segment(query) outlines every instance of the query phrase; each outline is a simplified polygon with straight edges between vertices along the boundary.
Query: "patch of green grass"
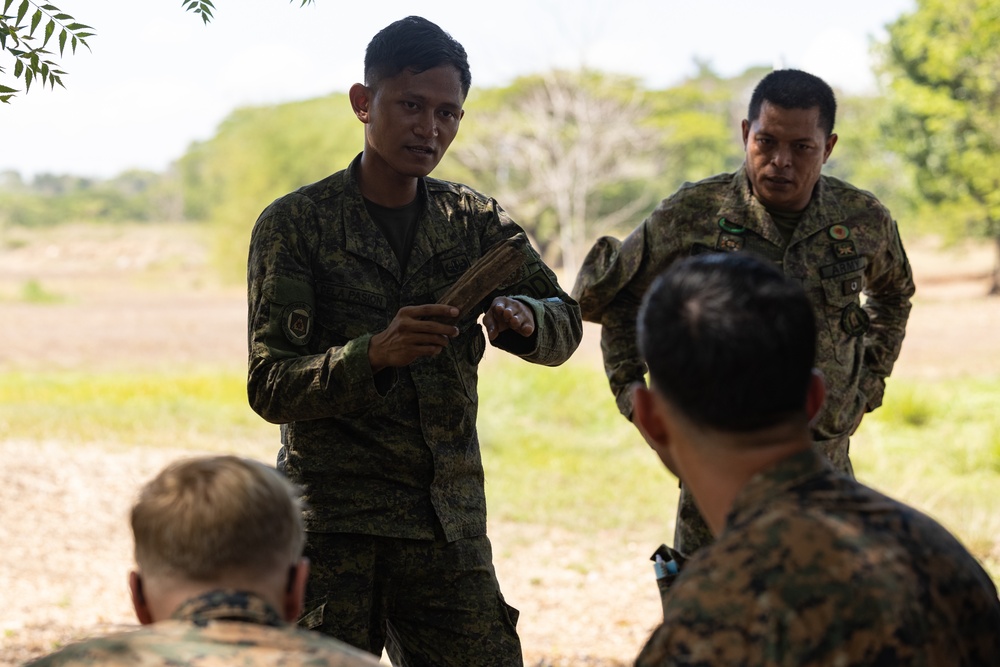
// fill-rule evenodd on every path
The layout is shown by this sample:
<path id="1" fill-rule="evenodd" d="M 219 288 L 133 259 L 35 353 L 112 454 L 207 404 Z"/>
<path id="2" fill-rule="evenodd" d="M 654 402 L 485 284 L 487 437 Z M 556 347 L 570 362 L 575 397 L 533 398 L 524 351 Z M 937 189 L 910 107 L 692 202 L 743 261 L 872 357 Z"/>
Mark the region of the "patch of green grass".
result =
<path id="1" fill-rule="evenodd" d="M 481 366 L 479 428 L 491 519 L 538 524 L 596 536 L 603 530 L 623 529 L 671 541 L 677 498 L 677 484 L 633 427 L 617 411 L 600 366 L 573 361 L 559 368 L 541 368 L 502 354 Z M 244 374 L 232 369 L 177 369 L 173 371 L 0 373 L 0 439 L 32 442 L 50 440 L 120 446 L 171 447 L 238 453 L 272 460 L 278 446 L 278 429 L 254 414 L 247 404 Z M 1000 409 L 1000 377 L 918 381 L 892 378 L 882 408 L 867 416 L 852 440 L 851 453 L 858 479 L 927 513 L 951 530 L 984 564 L 995 580 L 1000 580 Z"/>
<path id="2" fill-rule="evenodd" d="M 265 422 L 250 409 L 246 399 L 244 375 L 231 371 L 179 370 L 175 372 L 146 371 L 135 373 L 57 372 L 0 374 L 0 438 L 11 440 L 57 441 L 132 446 L 189 448 L 215 451 L 237 451 L 272 458 L 278 447 L 278 428 Z"/>
<path id="3" fill-rule="evenodd" d="M 36 304 L 47 304 L 60 303 L 66 301 L 66 297 L 48 290 L 36 279 L 29 279 L 22 284 L 20 298 L 24 302 Z"/>
<path id="4" fill-rule="evenodd" d="M 554 525 L 584 532 L 642 524 L 662 527 L 664 539 L 669 541 L 676 511 L 677 484 L 633 426 L 619 414 L 601 369 L 569 363 L 559 368 L 541 367 L 503 356 L 481 368 L 480 385 L 479 433 L 486 473 L 490 517 Z"/>
<path id="5" fill-rule="evenodd" d="M 890 380 L 892 388 L 885 403 L 876 414 L 881 421 L 901 426 L 921 427 L 927 424 L 936 413 L 936 405 L 933 398 L 923 391 L 920 385 L 914 383 L 897 386 L 895 380 Z"/>
<path id="6" fill-rule="evenodd" d="M 954 533 L 984 564 L 995 580 L 1000 580 L 1000 409 L 1000 378 L 961 378 L 937 381 L 890 379 L 883 407 L 866 416 L 851 442 L 851 456 L 857 477 L 863 482 L 929 514 Z"/>

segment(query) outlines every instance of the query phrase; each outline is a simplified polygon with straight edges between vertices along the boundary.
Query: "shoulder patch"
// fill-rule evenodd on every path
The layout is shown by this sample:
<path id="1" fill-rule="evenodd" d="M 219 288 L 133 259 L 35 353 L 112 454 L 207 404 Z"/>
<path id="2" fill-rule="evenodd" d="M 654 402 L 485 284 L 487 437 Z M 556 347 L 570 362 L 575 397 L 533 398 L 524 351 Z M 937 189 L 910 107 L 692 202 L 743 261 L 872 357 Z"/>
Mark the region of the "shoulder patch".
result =
<path id="1" fill-rule="evenodd" d="M 308 342 L 312 331 L 313 316 L 311 306 L 304 302 L 297 302 L 286 305 L 283 309 L 280 316 L 281 328 L 287 339 L 294 345 L 303 346 Z"/>

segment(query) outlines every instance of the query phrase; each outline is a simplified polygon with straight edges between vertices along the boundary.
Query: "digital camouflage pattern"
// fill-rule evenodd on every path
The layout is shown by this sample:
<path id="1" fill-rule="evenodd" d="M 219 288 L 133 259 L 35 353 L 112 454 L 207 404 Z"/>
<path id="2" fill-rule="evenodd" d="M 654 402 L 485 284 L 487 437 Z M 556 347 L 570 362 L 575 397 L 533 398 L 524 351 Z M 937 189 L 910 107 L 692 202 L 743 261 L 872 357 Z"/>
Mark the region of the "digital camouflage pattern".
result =
<path id="1" fill-rule="evenodd" d="M 457 321 L 460 333 L 438 356 L 418 359 L 405 367 L 372 373 L 367 354 L 372 334 L 384 330 L 402 306 L 435 303 L 472 264 L 499 241 L 524 235 L 494 200 L 461 185 L 424 177 L 418 189 L 424 203 L 405 270 L 367 211 L 357 183 L 360 155 L 347 169 L 277 200 L 262 213 L 252 232 L 248 267 L 249 395 L 251 406 L 267 420 L 283 425 L 278 467 L 305 490 L 305 524 L 311 533 L 307 551 L 319 576 L 310 589 L 323 603 L 343 605 L 361 615 L 361 627 L 346 628 L 348 620 L 338 623 L 337 635 L 350 642 L 375 627 L 378 632 L 356 645 L 380 653 L 380 634 L 417 619 L 390 605 L 379 607 L 366 596 L 352 597 L 339 587 L 325 588 L 326 574 L 339 567 L 334 549 L 314 548 L 350 534 L 418 541 L 432 551 L 467 553 L 459 563 L 472 577 L 492 555 L 480 545 L 486 530 L 484 475 L 476 428 L 478 367 L 487 343 L 478 319 L 497 295 L 513 296 L 533 310 L 536 331 L 529 338 L 506 330 L 491 343 L 536 364 L 557 365 L 569 358 L 583 336 L 579 306 L 565 293 L 529 243 L 523 243 L 524 263 L 498 290 Z M 398 563 L 386 569 L 384 560 L 367 572 L 377 586 L 393 586 L 397 595 L 434 597 L 438 609 L 477 614 L 480 597 L 490 595 L 495 612 L 501 599 L 494 575 L 486 588 L 448 587 L 430 577 L 408 579 L 420 563 Z M 491 657 L 502 664 L 519 665 L 522 658 L 511 618 L 501 627 L 496 614 L 453 626 L 452 640 L 434 647 L 440 660 L 407 664 L 469 664 L 456 634 L 490 638 L 478 650 L 504 649 Z M 413 631 L 402 637 L 408 651 L 419 652 L 426 642 Z M 442 572 L 443 561 L 425 563 L 427 573 Z M 386 637 L 390 654 L 397 649 L 391 636 Z M 330 622 L 316 628 L 333 632 Z"/>
<path id="2" fill-rule="evenodd" d="M 486 535 L 452 542 L 415 540 L 361 535 L 311 533 L 305 555 L 312 562 L 305 614 L 299 623 L 380 655 L 384 646 L 395 665 L 465 665 L 511 667 L 522 663 L 522 651 L 516 628 L 518 611 L 506 604 L 499 587 L 492 562 L 492 548 Z M 441 598 L 461 601 L 453 605 L 441 605 Z"/>
<path id="3" fill-rule="evenodd" d="M 257 595 L 220 589 L 192 599 L 182 605 L 171 618 L 137 630 L 89 640 L 69 646 L 56 653 L 31 663 L 31 667 L 70 667 L 88 665 L 101 665 L 109 667 L 157 666 L 226 667 L 236 666 L 313 667 L 366 667 L 380 664 L 373 656 L 336 640 L 286 624 L 272 607 Z"/>
<path id="4" fill-rule="evenodd" d="M 827 400 L 813 428 L 814 446 L 841 472 L 853 474 L 848 454 L 849 438 L 865 413 L 881 405 L 885 382 L 900 351 L 914 290 L 911 271 L 893 218 L 874 196 L 833 177 L 822 176 L 787 246 L 778 228 L 761 203 L 754 197 L 744 169 L 686 185 L 661 203 L 647 219 L 623 241 L 610 237 L 600 238 L 585 259 L 573 291 L 586 320 L 602 324 L 601 344 L 607 375 L 621 413 L 631 417 L 631 384 L 644 381 L 645 368 L 637 347 L 636 318 L 643 295 L 654 279 L 677 259 L 702 252 L 752 252 L 773 262 L 802 284 L 814 306 L 817 319 L 817 365 L 824 374 L 828 389 Z M 674 547 L 689 555 L 712 539 L 687 490 L 681 491 Z"/>
<path id="5" fill-rule="evenodd" d="M 947 530 L 925 515 L 832 470 L 816 452 L 806 450 L 755 476 L 736 498 L 719 539 L 690 560 L 666 596 L 664 622 L 651 636 L 635 663 L 641 667 L 680 665 L 831 666 L 891 665 L 895 667 L 968 666 L 996 665 L 1000 659 L 1000 608 L 996 588 L 979 564 Z"/>
<path id="6" fill-rule="evenodd" d="M 478 365 L 487 343 L 478 319 L 490 303 L 488 299 L 458 322 L 460 333 L 437 357 L 418 359 L 405 368 L 387 369 L 374 377 L 366 354 L 371 335 L 385 329 L 401 306 L 434 303 L 492 244 L 524 233 L 494 200 L 460 185 L 428 178 L 420 180 L 425 203 L 405 273 L 401 273 L 396 256 L 366 210 L 356 179 L 358 159 L 347 169 L 277 200 L 262 213 L 252 232 L 248 271 L 249 397 L 252 408 L 269 421 L 283 425 L 279 466 L 295 482 L 305 487 L 307 530 L 432 540 L 441 535 L 448 541 L 486 534 L 486 513 L 483 470 L 476 429 Z M 531 362 L 554 366 L 569 358 L 583 335 L 578 304 L 560 289 L 555 276 L 526 242 L 523 268 L 497 294 L 515 296 L 533 309 L 537 328 L 529 339 L 507 330 L 492 343 Z"/>

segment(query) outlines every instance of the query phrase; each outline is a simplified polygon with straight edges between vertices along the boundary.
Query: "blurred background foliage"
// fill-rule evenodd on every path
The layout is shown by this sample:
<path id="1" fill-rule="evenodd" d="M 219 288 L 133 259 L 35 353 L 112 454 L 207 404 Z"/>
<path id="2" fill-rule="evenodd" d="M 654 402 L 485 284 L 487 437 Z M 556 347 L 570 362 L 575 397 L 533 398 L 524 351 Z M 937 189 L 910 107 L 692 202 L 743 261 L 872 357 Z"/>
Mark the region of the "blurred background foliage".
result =
<path id="1" fill-rule="evenodd" d="M 752 68 L 735 77 L 723 78 L 699 61 L 696 75 L 665 90 L 646 90 L 635 79 L 594 71 L 555 71 L 519 78 L 506 87 L 472 90 L 461 132 L 434 176 L 465 182 L 495 197 L 527 231 L 550 263 L 573 271 L 597 235 L 623 235 L 682 183 L 739 167 L 743 156 L 739 128 L 752 87 L 769 68 Z M 920 0 L 915 10 L 890 25 L 888 42 L 874 45 L 882 91 L 868 96 L 840 93 L 837 126 L 840 141 L 825 171 L 877 194 L 897 217 L 905 236 L 935 234 L 950 242 L 971 237 L 992 240 L 1000 251 L 1000 37 L 1000 0 Z M 44 227 L 68 222 L 181 221 L 210 226 L 216 238 L 216 264 L 222 275 L 236 283 L 244 278 L 246 241 L 256 216 L 274 198 L 344 167 L 362 149 L 362 126 L 353 115 L 345 93 L 336 93 L 320 98 L 272 106 L 235 109 L 211 138 L 191 145 L 166 173 L 129 171 L 107 181 L 46 173 L 27 181 L 15 172 L 0 173 L 0 226 Z M 997 292 L 1000 281 L 995 272 L 991 289 Z"/>
<path id="2" fill-rule="evenodd" d="M 647 90 L 636 79 L 590 70 L 542 72 L 495 88 L 472 88 L 460 134 L 434 176 L 460 181 L 495 196 L 528 233 L 549 262 L 572 273 L 597 235 L 624 235 L 682 183 L 737 168 L 743 159 L 740 126 L 752 88 L 770 68 L 754 67 L 734 77 L 719 77 L 707 63 L 697 63 L 695 75 L 664 90 Z M 915 10 L 890 25 L 888 42 L 876 46 L 881 90 L 869 96 L 838 92 L 837 147 L 824 171 L 875 193 L 897 217 L 905 239 L 932 234 L 946 241 L 981 239 L 1000 243 L 1000 0 L 918 0 Z M 47 173 L 27 179 L 15 172 L 0 173 L 0 243 L 12 248 L 28 232 L 71 235 L 79 224 L 118 226 L 169 223 L 193 227 L 213 239 L 215 272 L 234 286 L 244 281 L 249 231 L 260 212 L 276 197 L 345 167 L 363 147 L 363 132 L 343 92 L 314 99 L 234 110 L 210 139 L 195 143 L 165 172 L 128 171 L 108 180 Z M 492 518 L 553 524 L 582 532 L 622 524 L 624 516 L 668 530 L 677 498 L 674 485 L 615 409 L 598 361 L 568 363 L 558 374 L 498 359 L 481 387 L 480 434 L 486 460 Z M 4 373 L 0 382 L 0 440 L 95 442 L 245 451 L 262 459 L 272 458 L 276 431 L 247 409 L 243 371 L 225 367 L 124 373 L 40 371 Z M 995 377 L 922 380 L 893 376 L 884 407 L 865 419 L 852 452 L 859 478 L 921 507 L 958 531 L 996 579 L 1000 570 L 1000 429 L 1000 380 Z M 59 305 L 70 298 L 32 278 L 10 300 Z M 510 432 L 536 434 L 530 441 L 511 440 Z"/>

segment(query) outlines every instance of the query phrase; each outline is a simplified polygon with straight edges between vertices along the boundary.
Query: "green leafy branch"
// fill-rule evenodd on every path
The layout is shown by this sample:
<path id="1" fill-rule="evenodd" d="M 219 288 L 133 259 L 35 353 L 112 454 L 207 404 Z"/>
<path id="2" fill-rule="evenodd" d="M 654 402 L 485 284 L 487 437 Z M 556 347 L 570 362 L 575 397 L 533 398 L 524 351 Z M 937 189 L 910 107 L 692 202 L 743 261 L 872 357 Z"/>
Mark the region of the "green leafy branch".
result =
<path id="1" fill-rule="evenodd" d="M 14 79 L 23 79 L 25 94 L 29 91 L 33 82 L 41 80 L 43 88 L 47 83 L 51 89 L 56 85 L 63 87 L 62 76 L 66 74 L 53 59 L 55 55 L 48 47 L 50 40 L 58 33 L 58 56 L 62 59 L 68 42 L 74 54 L 78 45 L 90 47 L 86 40 L 95 34 L 90 26 L 78 22 L 53 4 L 40 4 L 34 0 L 21 0 L 14 14 L 9 13 L 15 0 L 2 0 L 3 8 L 0 18 L 0 51 L 5 51 L 14 57 Z M 211 0 L 181 0 L 182 7 L 200 16 L 206 25 L 214 18 L 215 6 Z M 0 83 L 0 102 L 7 103 L 21 90 Z M 299 0 L 301 7 L 314 4 L 314 0 Z M 36 34 L 41 25 L 45 25 L 40 36 Z M 6 69 L 0 65 L 0 75 L 6 74 Z"/>
<path id="2" fill-rule="evenodd" d="M 182 0 L 182 6 L 187 11 L 192 11 L 196 14 L 201 15 L 203 23 L 207 24 L 214 18 L 212 13 L 215 8 L 211 0 Z"/>
<path id="3" fill-rule="evenodd" d="M 57 63 L 49 58 L 55 55 L 48 47 L 50 41 L 58 31 L 57 38 L 59 57 L 63 56 L 68 42 L 74 54 L 79 44 L 90 48 L 86 40 L 94 34 L 91 27 L 76 21 L 73 17 L 51 4 L 40 5 L 32 0 L 22 0 L 15 14 L 8 14 L 15 0 L 3 0 L 3 11 L 0 15 L 0 49 L 5 50 L 14 57 L 14 79 L 23 79 L 25 92 L 29 91 L 33 81 L 41 80 L 43 88 L 47 83 L 51 89 L 57 84 L 63 87 L 62 78 L 65 72 L 60 69 Z M 19 90 L 0 83 L 0 102 L 7 103 Z M 36 33 L 44 23 L 41 37 Z M 0 66 L 0 74 L 6 73 L 6 69 Z"/>
<path id="4" fill-rule="evenodd" d="M 201 16 L 203 23 L 208 24 L 214 17 L 213 13 L 215 6 L 211 0 L 181 0 L 182 7 L 186 10 Z M 314 0 L 300 0 L 300 8 L 314 3 Z M 288 0 L 293 3 L 296 0 Z"/>

